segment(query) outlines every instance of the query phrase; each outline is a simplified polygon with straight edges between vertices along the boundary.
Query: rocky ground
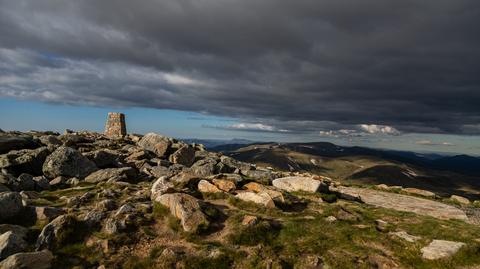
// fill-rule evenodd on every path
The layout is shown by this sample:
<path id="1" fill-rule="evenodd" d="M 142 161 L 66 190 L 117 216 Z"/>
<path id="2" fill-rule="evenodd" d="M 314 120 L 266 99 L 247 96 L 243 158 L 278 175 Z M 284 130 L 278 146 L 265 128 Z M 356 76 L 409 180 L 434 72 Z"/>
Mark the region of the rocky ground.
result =
<path id="1" fill-rule="evenodd" d="M 258 268 L 474 268 L 480 264 L 480 250 L 479 201 L 471 201 L 459 196 L 439 197 L 434 193 L 417 189 L 380 185 L 374 187 L 344 186 L 332 179 L 315 175 L 272 171 L 204 150 L 202 145 L 190 145 L 157 134 L 129 135 L 121 139 L 110 139 L 98 133 L 69 131 L 62 135 L 51 132 L 7 132 L 0 135 L 0 268 Z"/>

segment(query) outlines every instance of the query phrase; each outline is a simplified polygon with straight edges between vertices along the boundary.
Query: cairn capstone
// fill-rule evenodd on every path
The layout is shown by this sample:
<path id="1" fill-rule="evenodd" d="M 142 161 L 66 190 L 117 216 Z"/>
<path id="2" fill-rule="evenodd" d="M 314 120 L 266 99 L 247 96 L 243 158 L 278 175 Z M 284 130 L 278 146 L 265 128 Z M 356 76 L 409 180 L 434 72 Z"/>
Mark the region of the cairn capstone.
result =
<path id="1" fill-rule="evenodd" d="M 126 131 L 125 116 L 123 113 L 119 113 L 109 112 L 105 129 L 105 135 L 108 137 L 116 138 L 123 137 L 126 135 Z"/>

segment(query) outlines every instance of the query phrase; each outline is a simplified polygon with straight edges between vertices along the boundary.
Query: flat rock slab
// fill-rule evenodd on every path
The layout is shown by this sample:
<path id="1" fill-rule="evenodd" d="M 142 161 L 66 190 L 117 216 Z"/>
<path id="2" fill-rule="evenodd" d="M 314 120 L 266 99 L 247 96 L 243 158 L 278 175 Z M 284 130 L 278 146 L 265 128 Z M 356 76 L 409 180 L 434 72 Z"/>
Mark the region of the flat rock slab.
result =
<path id="1" fill-rule="evenodd" d="M 461 247 L 465 245 L 465 243 L 452 241 L 440 240 L 433 240 L 429 245 L 421 249 L 423 259 L 427 259 L 432 260 L 450 257 L 459 251 Z"/>
<path id="2" fill-rule="evenodd" d="M 347 198 L 348 196 L 365 203 L 376 206 L 400 211 L 416 213 L 416 214 L 429 216 L 441 219 L 457 219 L 467 221 L 468 218 L 465 212 L 453 206 L 430 200 L 411 196 L 368 189 L 351 187 L 338 187 L 335 191 L 339 192 L 341 197 Z"/>
<path id="3" fill-rule="evenodd" d="M 312 192 L 317 192 L 322 182 L 309 177 L 291 176 L 292 177 L 286 177 L 280 178 L 273 180 L 272 185 L 277 188 L 282 190 L 289 191 L 299 191 Z"/>

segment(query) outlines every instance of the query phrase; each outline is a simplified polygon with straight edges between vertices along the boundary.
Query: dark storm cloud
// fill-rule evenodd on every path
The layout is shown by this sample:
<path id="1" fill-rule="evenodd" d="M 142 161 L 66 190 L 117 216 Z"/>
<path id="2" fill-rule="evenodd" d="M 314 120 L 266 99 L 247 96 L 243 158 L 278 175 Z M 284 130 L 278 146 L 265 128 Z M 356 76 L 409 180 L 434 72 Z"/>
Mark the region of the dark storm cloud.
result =
<path id="1" fill-rule="evenodd" d="M 335 130 L 362 130 L 361 124 L 368 126 L 389 126 L 401 132 L 418 132 L 480 134 L 480 107 L 480 3 L 475 0 L 384 1 L 380 0 L 354 1 L 227 0 L 131 1 L 64 1 L 50 0 L 14 1 L 0 0 L 0 95 L 28 99 L 77 104 L 151 107 L 193 111 L 242 119 L 252 128 L 269 126 L 274 130 L 313 132 Z"/>

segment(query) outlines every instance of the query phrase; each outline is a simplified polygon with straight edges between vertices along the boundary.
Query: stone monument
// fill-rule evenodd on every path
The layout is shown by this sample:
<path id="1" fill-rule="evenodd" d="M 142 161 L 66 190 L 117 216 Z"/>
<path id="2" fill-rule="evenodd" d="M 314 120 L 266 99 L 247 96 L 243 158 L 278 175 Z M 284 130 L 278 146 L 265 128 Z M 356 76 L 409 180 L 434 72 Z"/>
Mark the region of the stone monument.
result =
<path id="1" fill-rule="evenodd" d="M 123 113 L 119 113 L 109 112 L 106 124 L 105 131 L 105 135 L 108 137 L 115 138 L 119 138 L 124 136 L 127 134 L 126 131 L 125 116 Z"/>

